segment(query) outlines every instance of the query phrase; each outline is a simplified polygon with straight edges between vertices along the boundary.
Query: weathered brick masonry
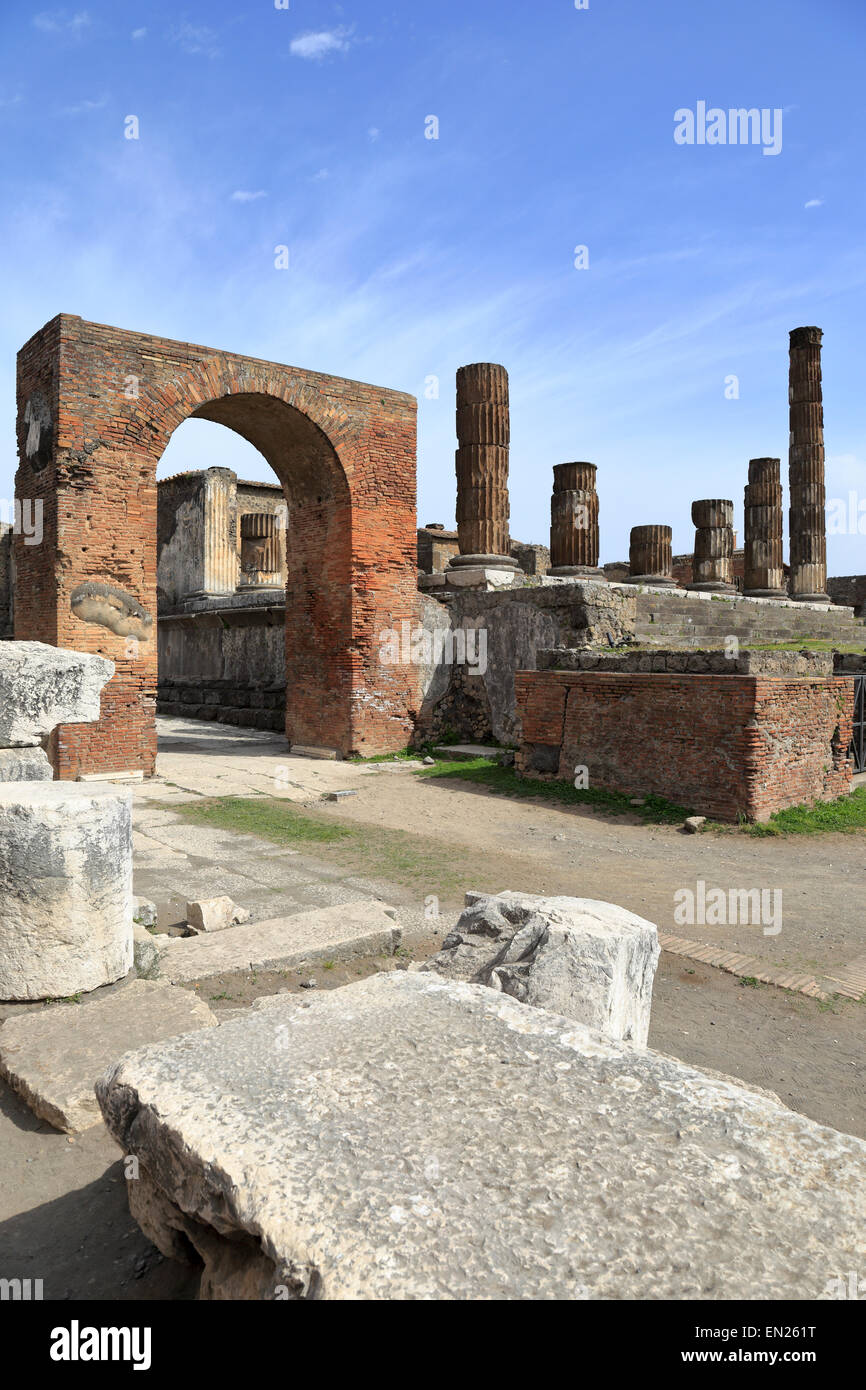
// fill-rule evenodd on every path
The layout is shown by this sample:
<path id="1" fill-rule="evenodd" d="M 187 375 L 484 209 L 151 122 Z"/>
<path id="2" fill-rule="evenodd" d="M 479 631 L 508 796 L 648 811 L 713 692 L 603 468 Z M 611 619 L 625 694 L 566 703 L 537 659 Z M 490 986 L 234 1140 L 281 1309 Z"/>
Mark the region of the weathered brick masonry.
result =
<path id="1" fill-rule="evenodd" d="M 840 677 L 767 677 L 744 675 L 694 675 L 541 671 L 516 674 L 516 693 L 523 734 L 516 760 L 517 769 L 526 776 L 553 775 L 573 782 L 576 767 L 587 766 L 590 787 L 639 795 L 658 795 L 719 820 L 734 821 L 741 815 L 758 821 L 787 806 L 835 798 L 849 791 L 852 766 L 848 755 L 853 721 L 853 680 Z"/>
<path id="2" fill-rule="evenodd" d="M 44 502 L 44 543 L 27 547 L 16 537 L 17 595 L 15 636 L 108 655 L 118 670 L 104 694 L 99 725 L 65 726 L 56 734 L 54 751 L 59 777 L 73 778 L 81 772 L 139 768 L 152 774 L 155 758 L 157 465 L 173 431 L 186 418 L 203 418 L 232 427 L 262 452 L 284 488 L 290 519 L 286 644 L 288 737 L 292 742 L 369 753 L 405 747 L 418 703 L 416 668 L 380 664 L 378 632 L 417 616 L 415 481 L 416 401 L 406 394 L 203 347 L 134 333 L 59 314 L 26 344 L 18 358 L 18 496 Z"/>

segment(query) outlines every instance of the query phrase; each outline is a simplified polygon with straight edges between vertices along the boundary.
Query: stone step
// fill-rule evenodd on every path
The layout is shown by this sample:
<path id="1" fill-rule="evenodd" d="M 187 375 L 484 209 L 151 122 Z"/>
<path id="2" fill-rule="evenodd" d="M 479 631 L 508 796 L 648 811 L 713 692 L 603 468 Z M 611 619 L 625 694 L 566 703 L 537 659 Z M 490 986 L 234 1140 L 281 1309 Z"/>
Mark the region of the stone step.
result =
<path id="1" fill-rule="evenodd" d="M 78 1004 L 59 1004 L 7 1019 L 0 1029 L 0 1074 L 40 1118 L 61 1130 L 76 1133 L 102 1121 L 94 1092 L 95 1081 L 125 1052 L 217 1024 L 217 1019 L 206 1003 L 191 992 L 160 983 L 133 980 L 114 991 Z"/>
<path id="2" fill-rule="evenodd" d="M 160 952 L 158 964 L 148 972 L 173 983 L 188 983 L 235 971 L 292 969 L 329 960 L 344 959 L 359 955 L 394 955 L 402 936 L 394 910 L 368 900 L 359 900 L 351 903 L 300 912 L 292 916 L 230 927 L 218 933 L 190 938 L 152 937 Z"/>

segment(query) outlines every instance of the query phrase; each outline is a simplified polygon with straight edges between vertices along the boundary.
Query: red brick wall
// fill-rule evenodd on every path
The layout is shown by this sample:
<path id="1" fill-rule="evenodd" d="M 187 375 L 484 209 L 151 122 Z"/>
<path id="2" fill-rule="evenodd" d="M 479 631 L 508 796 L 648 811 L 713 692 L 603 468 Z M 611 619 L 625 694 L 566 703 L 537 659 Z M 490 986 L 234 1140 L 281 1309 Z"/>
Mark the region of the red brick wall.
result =
<path id="1" fill-rule="evenodd" d="M 714 819 L 733 821 L 740 815 L 760 820 L 787 806 L 834 798 L 850 790 L 851 763 L 848 758 L 853 716 L 853 679 L 836 677 L 776 678 L 765 677 L 541 671 L 517 673 L 516 690 L 523 735 L 515 765 L 524 775 L 539 776 L 558 765 L 558 777 L 573 781 L 576 766 L 588 767 L 589 787 L 638 795 L 656 794 Z"/>
<path id="2" fill-rule="evenodd" d="M 104 692 L 99 725 L 64 727 L 54 739 L 58 776 L 72 779 L 81 772 L 137 768 L 153 773 L 156 745 L 154 718 L 157 673 L 156 614 L 156 467 L 174 429 L 190 415 L 217 421 L 237 430 L 266 456 L 286 493 L 290 517 L 287 623 L 287 734 L 292 742 L 336 748 L 342 753 L 392 751 L 407 744 L 418 702 L 417 669 L 381 665 L 378 632 L 417 616 L 415 481 L 416 402 L 402 393 L 179 342 L 136 334 L 62 314 L 35 335 L 18 356 L 19 467 L 15 494 L 45 502 L 44 544 L 28 547 L 16 537 L 17 586 L 16 637 L 101 653 L 116 662 L 116 675 Z M 154 619 L 153 635 L 133 650 L 125 637 L 72 614 L 69 595 L 85 579 L 110 585 L 131 594 Z M 49 457 L 27 458 L 24 408 L 36 389 L 50 401 L 54 435 Z M 127 396 L 131 377 L 137 382 L 138 397 Z"/>

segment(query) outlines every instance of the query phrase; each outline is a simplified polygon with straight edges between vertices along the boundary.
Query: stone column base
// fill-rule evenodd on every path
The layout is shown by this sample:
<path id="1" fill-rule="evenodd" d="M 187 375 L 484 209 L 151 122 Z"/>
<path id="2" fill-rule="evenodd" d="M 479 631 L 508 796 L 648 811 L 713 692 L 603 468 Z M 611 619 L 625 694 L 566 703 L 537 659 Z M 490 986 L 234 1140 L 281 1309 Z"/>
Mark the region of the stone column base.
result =
<path id="1" fill-rule="evenodd" d="M 509 556 L 489 554 L 461 554 L 451 557 L 448 568 L 481 567 L 487 567 L 499 569 L 510 569 L 515 570 L 519 567 L 516 560 Z"/>
<path id="2" fill-rule="evenodd" d="M 675 588 L 679 587 L 676 580 L 669 576 L 650 574 L 644 574 L 640 575 L 630 575 L 620 582 L 636 585 L 647 585 L 655 587 L 664 587 Z"/>
<path id="3" fill-rule="evenodd" d="M 743 591 L 745 597 L 757 598 L 776 599 L 780 600 L 789 598 L 787 590 L 783 589 L 770 588 L 764 589 L 747 589 Z"/>
<path id="4" fill-rule="evenodd" d="M 798 602 L 824 604 L 833 604 L 832 598 L 826 593 L 804 593 L 792 594 L 785 595 L 793 601 Z"/>
<path id="5" fill-rule="evenodd" d="M 472 565 L 447 570 L 445 574 L 449 585 L 460 587 L 485 587 L 494 589 L 510 586 L 515 579 L 515 570 L 491 565 Z"/>
<path id="6" fill-rule="evenodd" d="M 588 579 L 599 582 L 608 582 L 607 577 L 599 567 L 587 566 L 559 566 L 548 569 L 547 574 L 553 577 L 571 577 Z"/>
<path id="7" fill-rule="evenodd" d="M 700 583 L 693 583 L 686 586 L 687 590 L 693 592 L 702 592 L 717 593 L 727 595 L 736 595 L 738 591 L 735 586 L 719 581 L 709 581 Z"/>

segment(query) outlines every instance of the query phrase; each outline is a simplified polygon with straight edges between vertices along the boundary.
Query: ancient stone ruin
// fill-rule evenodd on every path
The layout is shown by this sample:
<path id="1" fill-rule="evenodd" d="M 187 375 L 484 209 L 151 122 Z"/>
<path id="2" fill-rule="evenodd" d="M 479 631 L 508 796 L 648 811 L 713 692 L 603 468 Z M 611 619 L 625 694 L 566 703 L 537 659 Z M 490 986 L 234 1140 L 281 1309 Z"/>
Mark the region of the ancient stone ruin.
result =
<path id="1" fill-rule="evenodd" d="M 649 584 L 658 587 L 673 587 L 675 582 L 672 575 L 672 528 L 668 526 L 652 525 L 643 525 L 632 528 L 630 535 L 629 581 L 639 585 Z"/>
<path id="2" fill-rule="evenodd" d="M 787 592 L 784 586 L 783 551 L 783 514 L 779 459 L 765 458 L 750 460 L 748 478 L 744 496 L 745 535 L 744 592 L 747 597 L 762 598 L 785 598 Z"/>
<path id="3" fill-rule="evenodd" d="M 694 555 L 694 579 L 689 587 L 696 592 L 723 593 L 734 593 L 731 564 L 734 546 L 733 539 L 733 502 L 714 498 L 692 502 L 692 519 L 696 527 Z"/>
<path id="4" fill-rule="evenodd" d="M 405 921 L 372 874 L 308 878 L 295 845 L 263 838 L 255 857 L 257 912 L 211 884 L 212 866 L 192 874 L 179 931 L 161 931 L 156 904 L 132 899 L 131 790 L 111 782 L 155 773 L 155 712 L 206 719 L 216 710 L 282 735 L 279 785 L 243 796 L 257 813 L 278 798 L 338 801 L 436 755 L 496 755 L 531 790 L 543 781 L 603 792 L 637 810 L 654 797 L 696 833 L 702 819 L 764 821 L 779 809 L 841 798 L 863 756 L 864 588 L 853 575 L 827 600 L 819 329 L 791 334 L 790 573 L 783 563 L 780 459 L 749 460 L 741 564 L 729 499 L 694 501 L 695 551 L 675 558 L 670 525 L 633 526 L 628 563 L 600 567 L 598 467 L 582 461 L 554 465 L 549 549 L 513 539 L 509 523 L 509 381 L 503 365 L 477 362 L 457 371 L 457 532 L 415 524 L 415 401 L 399 392 L 58 316 L 24 347 L 19 362 L 19 491 L 46 504 L 44 544 L 0 553 L 0 623 L 5 582 L 18 640 L 0 640 L 0 1000 L 17 1006 L 0 1027 L 0 1075 L 40 1119 L 72 1136 L 103 1124 L 136 1171 L 126 1187 L 132 1216 L 165 1258 L 199 1270 L 201 1299 L 649 1299 L 822 1298 L 829 1272 L 859 1268 L 866 1253 L 866 1143 L 794 1113 L 776 1095 L 672 1058 L 649 1046 L 660 927 L 615 903 L 564 892 L 472 892 L 440 931 L 424 917 L 425 947 L 407 959 Z M 229 425 L 259 447 L 279 481 L 254 485 L 219 467 L 155 483 L 156 466 L 173 428 L 191 416 Z M 166 850 L 190 838 L 189 863 L 212 828 L 171 825 Z M 308 895 L 276 914 L 271 893 L 291 879 Z M 420 755 L 347 770 L 348 755 L 407 752 Z M 221 1010 L 230 976 L 261 992 Z M 319 774 L 340 766 L 358 779 L 351 790 Z M 228 755 L 203 795 L 220 802 Z M 310 970 L 346 972 L 322 990 Z M 238 838 L 220 840 L 216 854 L 230 859 Z M 516 817 L 503 836 L 535 830 Z M 486 816 L 483 798 L 460 816 Z"/>
<path id="5" fill-rule="evenodd" d="M 458 584 L 475 581 L 481 571 L 491 582 L 508 583 L 517 563 L 510 557 L 508 476 L 510 433 L 509 387 L 506 369 L 499 364 L 477 363 L 459 369 L 457 375 L 457 523 L 460 553 L 450 559 L 451 581 Z"/>
<path id="6" fill-rule="evenodd" d="M 485 988 L 415 973 L 393 973 L 354 983 L 302 1005 L 292 996 L 267 999 L 237 1022 L 127 1054 L 97 1083 L 105 1123 L 124 1152 L 138 1157 L 141 1178 L 128 1186 L 133 1215 L 166 1258 L 203 1264 L 200 1297 L 258 1299 L 753 1298 L 818 1298 L 830 1270 L 856 1268 L 862 1258 L 866 1143 L 822 1128 L 772 1099 Z"/>
<path id="7" fill-rule="evenodd" d="M 603 573 L 599 568 L 599 501 L 596 489 L 596 466 L 590 463 L 566 463 L 554 466 L 553 494 L 551 498 L 550 573 L 558 577 L 582 577 L 604 579 Z"/>
<path id="8" fill-rule="evenodd" d="M 790 427 L 789 472 L 790 499 L 789 524 L 791 555 L 791 597 L 804 602 L 827 602 L 827 592 L 823 408 L 821 365 L 822 330 L 814 326 L 794 329 L 790 335 Z"/>
<path id="9" fill-rule="evenodd" d="M 81 655 L 38 643 L 0 643 L 0 746 L 0 801 L 0 999 L 20 1001 L 69 996 L 107 984 L 125 976 L 132 964 L 132 864 L 130 792 L 101 786 L 55 782 L 44 746 L 58 725 L 98 720 L 101 691 L 113 674 L 112 663 L 96 655 Z"/>

